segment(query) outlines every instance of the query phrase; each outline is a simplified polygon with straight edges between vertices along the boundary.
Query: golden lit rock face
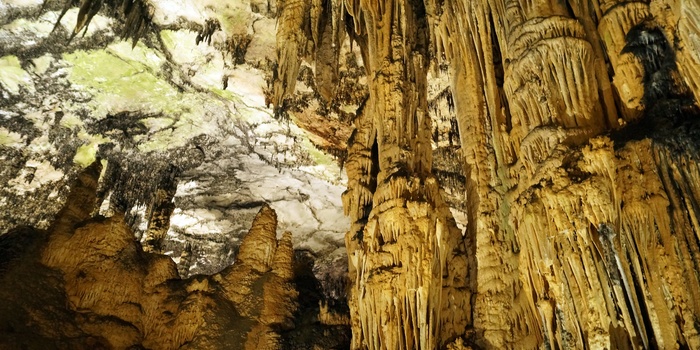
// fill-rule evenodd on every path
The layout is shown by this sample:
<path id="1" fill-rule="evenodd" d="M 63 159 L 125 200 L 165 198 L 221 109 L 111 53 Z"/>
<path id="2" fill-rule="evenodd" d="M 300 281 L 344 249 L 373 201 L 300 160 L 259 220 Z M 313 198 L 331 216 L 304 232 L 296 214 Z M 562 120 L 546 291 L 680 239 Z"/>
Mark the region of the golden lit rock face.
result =
<path id="1" fill-rule="evenodd" d="M 346 162 L 349 186 L 342 199 L 353 224 L 346 238 L 351 284 L 349 295 L 354 349 L 511 348 L 700 348 L 700 301 L 698 204 L 700 200 L 698 150 L 699 9 L 696 1 L 481 1 L 451 0 L 361 1 L 329 1 L 321 17 L 344 11 L 348 36 L 360 47 L 368 78 L 369 100 L 358 112 Z M 427 67 L 439 63 L 447 64 L 459 126 L 469 222 L 463 235 L 457 231 L 431 170 L 430 122 L 426 101 Z M 280 56 L 279 75 L 288 79 L 299 67 Z M 279 32 L 304 31 L 303 27 L 286 19 L 283 5 Z M 314 1 L 298 1 L 294 8 L 313 7 Z M 314 33 L 313 40 L 323 41 L 323 33 Z M 317 61 L 316 74 L 325 66 Z"/>
<path id="2" fill-rule="evenodd" d="M 659 1 L 659 7 L 663 8 L 665 14 L 668 14 L 666 24 L 671 30 L 675 30 L 675 34 L 680 38 L 677 51 L 678 59 L 677 59 L 679 70 L 682 74 L 684 80 L 694 95 L 696 101 L 700 99 L 700 5 L 697 1 L 687 0 L 679 0 L 677 1 Z M 662 6 L 667 4 L 667 8 Z"/>
<path id="3" fill-rule="evenodd" d="M 51 348 L 255 349 L 310 348 L 304 341 L 328 330 L 317 325 L 351 325 L 353 349 L 651 349 L 700 348 L 700 4 L 697 0 L 601 1 L 458 0 L 258 0 L 239 3 L 257 13 L 277 13 L 276 61 L 266 98 L 275 105 L 275 116 L 287 116 L 314 135 L 314 144 L 343 157 L 348 180 L 342 203 L 351 223 L 345 239 L 348 257 L 347 315 L 301 292 L 295 256 L 289 232 L 277 239 L 277 216 L 269 206 L 262 207 L 238 252 L 237 263 L 214 275 L 179 279 L 173 260 L 156 254 L 173 210 L 174 178 L 164 178 L 151 196 L 145 252 L 139 247 L 120 213 L 108 218 L 94 217 L 97 168 L 82 174 L 66 205 L 48 231 L 19 227 L 0 239 L 0 347 Z M 464 184 L 450 187 L 450 204 L 462 197 L 465 229 L 459 231 L 432 159 L 438 141 L 432 125 L 439 114 L 456 118 L 460 153 L 434 162 L 464 177 Z M 122 1 L 123 34 L 135 41 L 161 26 L 152 24 L 148 1 Z M 76 34 L 96 16 L 102 1 L 84 0 L 77 14 Z M 212 42 L 222 23 L 209 20 L 195 40 Z M 247 32 L 236 33 L 225 45 L 244 56 Z M 434 86 L 451 86 L 451 98 L 427 98 Z M 22 135 L 4 132 L 17 155 L 23 152 Z M 250 29 L 259 34 L 272 19 L 255 17 Z M 26 72 L 17 59 L 4 61 L 15 72 Z M 334 295 L 342 295 L 343 280 L 334 277 Z M 304 98 L 293 100 L 295 87 L 304 89 Z M 327 349 L 348 339 L 317 344 Z M 299 331 L 301 317 L 311 332 Z M 58 175 L 46 162 L 44 173 Z M 18 86 L 18 78 L 3 80 Z M 224 89 L 230 79 L 222 73 Z"/>
<path id="4" fill-rule="evenodd" d="M 651 254 L 639 250 L 641 246 L 676 247 L 676 238 L 654 240 L 662 229 L 695 236 L 698 231 L 682 221 L 689 220 L 664 201 L 671 186 L 662 174 L 674 166 L 658 160 L 670 157 L 666 144 L 595 136 L 618 127 L 612 120 L 633 120 L 629 111 L 638 100 L 647 114 L 640 116 L 656 126 L 655 118 L 674 118 L 671 111 L 661 111 L 667 116 L 657 117 L 652 110 L 666 97 L 649 93 L 654 84 L 665 84 L 651 76 L 662 69 L 659 57 L 629 50 L 635 39 L 656 45 L 660 56 L 666 48 L 656 41 L 653 30 L 642 29 L 638 39 L 629 37 L 636 23 L 602 17 L 597 33 L 619 38 L 605 44 L 613 69 L 624 73 L 615 76 L 619 113 L 611 118 L 605 85 L 595 65 L 601 59 L 596 52 L 595 32 L 588 30 L 592 19 L 579 17 L 587 5 L 571 3 L 572 11 L 563 11 L 555 6 L 530 7 L 529 3 L 508 2 L 465 11 L 456 23 L 477 23 L 467 34 L 460 29 L 445 28 L 436 35 L 444 42 L 456 36 L 474 39 L 447 56 L 454 66 L 455 101 L 468 165 L 476 171 L 474 204 L 479 210 L 473 214 L 477 268 L 476 296 L 473 306 L 476 343 L 485 347 L 535 348 L 545 344 L 579 348 L 657 346 L 665 348 L 681 344 L 698 347 L 695 327 L 677 319 L 696 317 L 697 308 L 675 308 L 653 297 L 659 290 L 676 291 L 675 304 L 695 299 L 690 285 L 697 285 L 692 251 L 698 248 L 695 240 L 669 259 L 686 278 L 651 278 L 665 273 L 649 271 Z M 627 3 L 599 9 L 608 16 L 634 17 L 642 4 Z M 680 202 L 697 200 L 695 191 L 682 191 Z M 473 84 L 483 96 L 456 93 Z M 619 132 L 643 140 L 642 130 L 623 130 Z M 488 71 L 496 73 L 503 64 L 503 87 Z M 680 119 L 697 117 L 697 110 L 691 106 Z M 681 150 L 694 159 L 695 144 Z M 486 109 L 473 110 L 474 101 L 484 101 Z M 495 63 L 490 54 L 497 51 L 504 61 Z M 683 90 L 682 84 L 670 83 L 665 88 Z M 680 167 L 697 169 L 696 160 Z M 630 64 L 612 57 L 621 53 Z M 445 12 L 459 15 L 459 6 Z M 493 28 L 477 26 L 490 20 Z M 614 30 L 604 27 L 612 24 L 623 27 Z M 634 66 L 638 73 L 624 75 Z M 650 167 L 639 171 L 645 161 Z M 641 205 L 647 210 L 630 210 Z M 662 74 L 677 74 L 672 69 Z M 687 209 L 675 207 L 681 213 Z"/>
<path id="5" fill-rule="evenodd" d="M 280 332 L 294 328 L 297 294 L 296 286 L 292 284 L 294 257 L 290 233 L 286 233 L 280 241 L 276 239 L 277 218 L 273 210 L 265 205 L 255 218 L 252 229 L 242 242 L 240 257 L 235 264 L 212 276 L 198 276 L 185 280 L 179 278 L 175 264 L 169 257 L 143 252 L 135 241 L 121 213 L 109 218 L 89 218 L 94 205 L 98 173 L 94 166 L 80 176 L 65 208 L 61 211 L 55 224 L 45 233 L 35 231 L 19 232 L 28 237 L 37 237 L 35 247 L 22 256 L 5 256 L 2 264 L 3 280 L 0 292 L 6 304 L 0 312 L 1 336 L 0 347 L 26 345 L 30 348 L 43 348 L 44 344 L 69 344 L 69 348 L 105 348 L 126 349 L 136 345 L 151 349 L 176 349 L 180 348 L 205 349 L 278 349 L 282 347 Z M 16 287 L 25 283 L 32 291 L 28 293 L 17 293 Z M 33 271 L 33 275 L 20 278 L 27 271 Z M 64 304 L 54 299 L 66 298 Z"/>
<path id="6" fill-rule="evenodd" d="M 353 347 L 390 348 L 400 345 L 407 347 L 434 348 L 442 345 L 449 339 L 464 333 L 469 317 L 463 310 L 468 309 L 467 266 L 462 238 L 447 207 L 441 197 L 437 183 L 431 172 L 430 120 L 427 109 L 426 76 L 429 63 L 427 38 L 423 33 L 428 26 L 423 5 L 397 2 L 385 6 L 374 4 L 346 4 L 354 19 L 354 38 L 360 45 L 368 72 L 370 98 L 358 120 L 346 163 L 350 182 L 343 201 L 354 225 L 345 240 L 349 249 L 350 271 L 353 286 L 349 298 L 353 331 Z M 286 34 L 296 23 L 287 20 L 286 11 L 297 11 L 299 16 L 304 16 L 296 4 L 289 3 L 282 9 L 280 33 Z M 297 69 L 296 62 L 288 62 L 280 55 L 281 77 Z M 338 8 L 330 6 L 320 16 L 331 17 Z M 327 31 L 317 35 L 328 35 Z"/>

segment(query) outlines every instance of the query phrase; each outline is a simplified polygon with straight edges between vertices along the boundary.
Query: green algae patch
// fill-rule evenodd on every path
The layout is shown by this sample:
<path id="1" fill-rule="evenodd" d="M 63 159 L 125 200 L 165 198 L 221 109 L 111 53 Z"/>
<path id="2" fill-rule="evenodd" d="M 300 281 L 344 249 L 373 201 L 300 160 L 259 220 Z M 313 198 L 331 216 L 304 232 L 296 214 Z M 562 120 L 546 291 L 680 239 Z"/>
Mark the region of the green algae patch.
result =
<path id="1" fill-rule="evenodd" d="M 34 91 L 34 86 L 30 75 L 21 67 L 19 59 L 15 56 L 9 55 L 0 58 L 0 85 L 12 94 L 18 94 L 22 85 L 32 91 Z"/>
<path id="2" fill-rule="evenodd" d="M 171 51 L 175 49 L 180 50 L 194 50 L 197 46 L 195 38 L 196 38 L 196 34 L 190 31 L 183 31 L 163 30 L 159 33 L 167 49 Z"/>
<path id="3" fill-rule="evenodd" d="M 132 47 L 131 42 L 125 41 L 120 41 L 110 45 L 107 49 L 107 52 L 115 55 L 125 61 L 135 61 L 140 63 L 149 68 L 154 72 L 158 71 L 165 60 L 162 54 L 149 48 L 139 41 L 135 47 Z"/>
<path id="4" fill-rule="evenodd" d="M 234 113 L 242 99 L 229 91 L 213 88 L 206 91 L 179 91 L 171 85 L 161 71 L 161 67 L 166 61 L 163 55 L 139 43 L 132 51 L 129 43 L 122 42 L 110 45 L 106 50 L 78 51 L 62 56 L 72 66 L 68 71 L 68 78 L 74 86 L 92 95 L 91 101 L 87 102 L 91 117 L 98 120 L 125 111 L 142 115 L 138 122 L 142 123 L 148 130 L 148 134 L 134 136 L 133 140 L 141 152 L 149 152 L 170 149 L 185 146 L 193 137 L 205 133 L 220 132 L 216 121 Z M 85 166 L 93 162 L 98 144 L 105 141 L 99 141 L 100 135 L 92 135 L 93 138 L 81 137 L 87 143 L 78 150 L 74 159 L 75 163 Z M 195 46 L 194 43 L 184 43 L 180 40 L 185 33 L 178 33 L 165 30 L 161 33 L 167 46 L 176 44 L 177 48 Z M 82 130 L 83 125 L 69 119 L 61 122 L 65 127 Z M 203 58 L 195 54 L 187 53 L 188 57 Z"/>
<path id="5" fill-rule="evenodd" d="M 97 144 L 86 144 L 88 145 L 83 145 L 78 148 L 76 153 L 73 159 L 73 162 L 83 168 L 85 168 L 91 164 L 96 160 Z"/>
<path id="6" fill-rule="evenodd" d="M 23 141 L 23 137 L 21 134 L 14 132 L 0 126 L 0 146 L 16 148 L 22 147 L 24 145 Z"/>
<path id="7" fill-rule="evenodd" d="M 308 138 L 304 137 L 301 144 L 303 148 L 309 155 L 315 164 L 322 165 L 334 165 L 335 163 L 334 159 L 329 155 L 323 152 L 316 147 L 311 142 Z"/>
<path id="8" fill-rule="evenodd" d="M 79 139 L 84 141 L 85 143 L 78 148 L 72 162 L 84 168 L 95 162 L 99 145 L 112 141 L 107 137 L 100 135 L 89 134 L 84 130 L 80 130 L 77 135 Z"/>
<path id="9" fill-rule="evenodd" d="M 141 110 L 145 112 L 177 112 L 178 103 L 172 103 L 179 100 L 178 92 L 166 81 L 154 75 L 152 68 L 138 61 L 125 59 L 111 52 L 99 50 L 101 51 L 77 51 L 73 53 L 63 55 L 63 59 L 69 62 L 73 65 L 68 77 L 74 84 L 86 87 L 94 96 L 91 105 L 97 114 L 103 116 L 108 113 L 126 110 Z"/>
<path id="10" fill-rule="evenodd" d="M 209 90 L 218 96 L 226 100 L 242 103 L 240 99 L 237 95 L 230 91 L 216 88 L 213 88 Z"/>

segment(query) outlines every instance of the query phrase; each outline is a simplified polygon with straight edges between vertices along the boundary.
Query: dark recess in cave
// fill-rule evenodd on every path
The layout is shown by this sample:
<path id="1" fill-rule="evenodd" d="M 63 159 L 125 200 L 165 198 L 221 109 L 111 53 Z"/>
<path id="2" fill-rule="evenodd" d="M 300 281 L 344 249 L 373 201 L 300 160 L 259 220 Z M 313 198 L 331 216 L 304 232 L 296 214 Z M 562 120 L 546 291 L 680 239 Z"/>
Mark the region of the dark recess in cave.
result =
<path id="1" fill-rule="evenodd" d="M 650 21 L 645 21 L 631 28 L 626 37 L 626 46 L 621 53 L 632 53 L 640 62 L 645 70 L 643 79 L 644 89 L 643 102 L 645 110 L 641 118 L 611 135 L 617 149 L 623 147 L 627 142 L 651 138 L 656 143 L 667 147 L 678 154 L 688 151 L 698 157 L 698 146 L 700 146 L 700 110 L 697 106 L 693 97 L 685 83 L 679 77 L 675 57 L 673 50 L 661 29 Z"/>

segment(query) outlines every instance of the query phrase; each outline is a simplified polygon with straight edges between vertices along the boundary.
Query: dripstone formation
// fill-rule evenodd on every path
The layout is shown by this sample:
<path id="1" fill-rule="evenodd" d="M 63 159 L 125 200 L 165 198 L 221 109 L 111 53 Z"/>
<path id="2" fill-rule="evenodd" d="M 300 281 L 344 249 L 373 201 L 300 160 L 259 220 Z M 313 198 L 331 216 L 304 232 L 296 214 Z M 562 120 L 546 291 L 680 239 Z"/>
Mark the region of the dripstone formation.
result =
<path id="1" fill-rule="evenodd" d="M 400 1 L 296 1 L 282 3 L 278 34 L 279 79 L 275 88 L 277 105 L 291 92 L 300 60 L 289 52 L 304 53 L 326 75 L 334 56 L 326 51 L 338 50 L 343 31 L 359 49 L 366 71 L 370 97 L 355 118 L 355 132 L 347 156 L 348 189 L 343 196 L 345 209 L 353 223 L 345 238 L 349 257 L 349 297 L 354 349 L 511 348 L 700 348 L 698 250 L 698 189 L 698 58 L 700 54 L 698 6 L 696 1 Z M 462 151 L 460 159 L 466 176 L 467 226 L 463 232 L 457 231 L 431 167 L 430 112 L 426 106 L 428 73 L 432 78 L 449 80 Z M 333 79 L 316 79 L 320 85 Z"/>
<path id="2" fill-rule="evenodd" d="M 185 0 L 176 12 L 165 0 L 108 1 L 84 0 L 78 10 L 71 3 L 0 7 L 0 17 L 15 21 L 0 29 L 3 44 L 30 34 L 38 47 L 0 56 L 0 68 L 12 73 L 0 78 L 1 107 L 0 158 L 14 165 L 0 166 L 0 178 L 10 179 L 0 204 L 9 208 L 0 223 L 19 223 L 0 232 L 0 265 L 0 347 L 61 348 L 244 349 L 700 349 L 700 3 L 696 0 L 493 0 L 248 0 L 225 2 Z M 267 168 L 327 169 L 320 152 L 330 153 L 347 175 L 341 204 L 348 219 L 343 247 L 333 246 L 338 219 L 326 190 L 305 191 L 323 184 L 308 172 L 273 186 Z M 77 19 L 72 34 L 59 26 L 61 59 L 51 56 L 39 23 L 31 34 L 14 30 L 22 18 L 41 19 L 48 12 Z M 140 106 L 133 96 L 107 108 L 101 105 L 128 93 L 118 79 L 184 100 L 171 105 L 149 95 Z M 261 208 L 241 243 L 215 230 L 234 230 L 230 213 L 252 213 Z M 304 238 L 277 232 L 277 214 L 265 203 L 274 200 L 294 219 L 288 225 L 306 230 Z M 158 172 L 115 170 L 138 159 L 156 159 L 162 154 Z M 145 206 L 139 242 L 124 218 L 134 206 Z M 80 57 L 123 65 L 126 75 L 104 75 Z M 109 157 L 108 190 L 97 188 L 99 157 Z M 117 42 L 111 27 L 130 40 L 130 54 Z M 77 33 L 88 30 L 94 20 L 102 30 L 84 40 Z M 66 201 L 56 216 L 41 204 Z M 69 102 L 47 108 L 43 94 Z M 29 193 L 41 194 L 23 206 L 18 199 Z M 109 205 L 110 218 L 98 215 L 102 201 Z M 236 202 L 240 188 L 249 188 L 244 204 Z M 191 275 L 190 271 L 221 271 L 210 275 Z M 98 198 L 111 189 L 117 199 Z M 48 93 L 28 86 L 51 86 Z M 75 186 L 63 186 L 71 178 L 78 178 Z M 309 249 L 294 251 L 297 241 Z M 287 123 L 287 133 L 274 123 Z M 304 130 L 294 135 L 290 124 Z"/>
<path id="3" fill-rule="evenodd" d="M 199 275 L 181 280 L 174 262 L 168 257 L 143 251 L 126 224 L 122 212 L 107 218 L 90 216 L 96 202 L 98 166 L 92 166 L 79 176 L 66 205 L 47 231 L 24 228 L 9 232 L 0 242 L 2 282 L 0 292 L 3 302 L 0 308 L 0 348 L 63 349 L 229 349 L 332 348 L 337 341 L 332 327 L 324 327 L 322 321 L 304 325 L 303 330 L 294 330 L 304 314 L 298 310 L 298 292 L 309 293 L 309 288 L 298 284 L 294 252 L 289 231 L 280 240 L 276 238 L 277 216 L 269 206 L 262 206 L 240 246 L 235 264 L 212 276 Z M 324 310 L 323 316 L 331 317 L 332 313 Z M 305 331 L 313 336 L 302 336 Z"/>

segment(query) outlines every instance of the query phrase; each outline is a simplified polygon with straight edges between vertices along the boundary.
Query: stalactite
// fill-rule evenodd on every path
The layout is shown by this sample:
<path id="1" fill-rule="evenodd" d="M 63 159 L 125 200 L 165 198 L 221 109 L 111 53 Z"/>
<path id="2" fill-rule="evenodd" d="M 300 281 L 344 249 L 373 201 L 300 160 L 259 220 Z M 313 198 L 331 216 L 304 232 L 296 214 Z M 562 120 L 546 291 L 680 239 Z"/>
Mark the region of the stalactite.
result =
<path id="1" fill-rule="evenodd" d="M 683 47 L 679 48 L 678 61 L 679 69 L 682 74 L 683 78 L 693 93 L 696 101 L 700 101 L 700 61 L 700 41 L 698 38 L 700 35 L 700 4 L 694 1 L 686 0 L 680 2 L 681 11 L 678 17 L 678 30 L 680 42 Z"/>
<path id="2" fill-rule="evenodd" d="M 696 273 L 698 190 L 691 179 L 697 176 L 696 114 L 697 85 L 693 73 L 697 70 L 695 4 L 688 1 L 494 1 L 344 1 L 338 7 L 347 13 L 349 37 L 358 39 L 369 78 L 370 98 L 358 121 L 347 157 L 348 189 L 343 196 L 345 211 L 354 223 L 347 237 L 351 285 L 349 300 L 354 348 L 429 348 L 448 345 L 459 349 L 461 336 L 483 348 L 606 348 L 696 346 L 698 335 L 694 328 L 697 306 Z M 453 233 L 431 170 L 430 146 L 432 129 L 426 115 L 442 113 L 428 106 L 425 92 L 427 68 L 432 59 L 448 65 L 465 175 L 467 226 L 464 236 Z M 673 50 L 665 42 L 674 39 Z"/>
<path id="3" fill-rule="evenodd" d="M 345 32 L 339 29 L 344 26 L 344 17 L 341 13 L 340 6 L 336 0 L 295 0 L 283 2 L 278 20 L 277 43 L 277 78 L 273 80 L 273 103 L 279 114 L 284 106 L 284 99 L 294 91 L 302 60 L 306 59 L 315 65 L 315 82 L 321 97 L 328 101 L 332 100 L 336 92 L 336 88 L 339 82 L 339 67 L 340 51 Z"/>
<path id="4" fill-rule="evenodd" d="M 623 49 L 626 43 L 625 39 L 628 31 L 636 25 L 649 18 L 651 14 L 647 3 L 641 2 L 621 2 L 613 1 L 601 5 L 602 17 L 598 25 L 598 30 L 615 73 L 613 83 L 620 97 L 622 116 L 626 121 L 632 121 L 639 117 L 642 111 L 643 83 L 640 78 L 643 74 L 643 67 L 635 60 L 633 55 L 623 53 Z"/>
<path id="5" fill-rule="evenodd" d="M 152 25 L 151 19 L 152 15 L 149 5 L 145 0 L 118 0 L 113 2 L 109 1 L 107 3 L 109 7 L 114 10 L 116 17 L 125 22 L 121 35 L 123 39 L 131 39 L 134 48 L 138 41 L 149 29 Z M 82 0 L 74 28 L 69 38 L 71 41 L 82 29 L 86 32 L 92 19 L 102 8 L 105 0 Z M 75 0 L 67 0 L 54 26 L 54 32 L 60 24 L 62 18 L 73 5 Z"/>

